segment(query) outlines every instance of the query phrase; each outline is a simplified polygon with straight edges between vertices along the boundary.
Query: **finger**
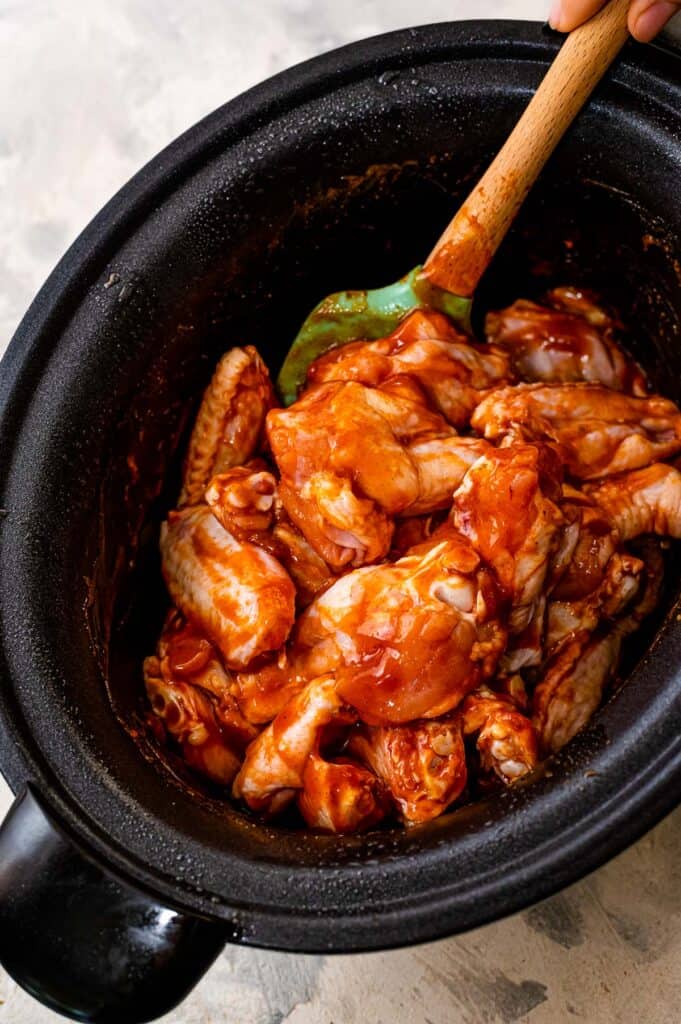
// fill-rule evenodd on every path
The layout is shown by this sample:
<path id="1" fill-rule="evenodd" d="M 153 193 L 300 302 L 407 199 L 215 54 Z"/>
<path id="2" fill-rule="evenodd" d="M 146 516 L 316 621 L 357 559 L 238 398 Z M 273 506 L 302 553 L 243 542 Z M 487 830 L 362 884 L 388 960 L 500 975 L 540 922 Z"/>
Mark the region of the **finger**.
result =
<path id="1" fill-rule="evenodd" d="M 590 18 L 605 5 L 606 0 L 555 0 L 549 16 L 549 25 L 554 29 L 561 32 L 569 32 Z"/>
<path id="2" fill-rule="evenodd" d="M 646 43 L 651 41 L 675 14 L 681 10 L 681 0 L 674 2 L 666 0 L 633 0 L 629 14 L 629 28 L 632 34 L 639 42 Z"/>

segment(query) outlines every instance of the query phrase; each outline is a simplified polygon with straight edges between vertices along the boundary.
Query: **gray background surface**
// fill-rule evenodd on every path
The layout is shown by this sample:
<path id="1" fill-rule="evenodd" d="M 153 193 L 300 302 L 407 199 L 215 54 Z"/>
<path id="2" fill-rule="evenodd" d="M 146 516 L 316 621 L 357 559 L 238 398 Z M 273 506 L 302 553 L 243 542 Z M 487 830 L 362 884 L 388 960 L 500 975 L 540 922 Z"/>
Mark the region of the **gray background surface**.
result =
<path id="1" fill-rule="evenodd" d="M 478 17 L 545 19 L 545 0 L 347 0 L 252 0 L 251 4 L 229 0 L 119 0 L 115 5 L 89 0 L 0 0 L 0 353 L 32 297 L 60 255 L 100 207 L 146 160 L 193 122 L 239 92 L 284 67 L 351 40 L 410 24 Z M 636 1021 L 679 1024 L 681 1010 L 681 811 L 676 812 L 634 847 L 583 882 L 531 910 L 466 935 L 411 950 L 330 958 L 280 954 L 229 947 L 185 1005 L 163 1019 L 172 1024 L 487 1024 Z M 0 969 L 0 1024 L 43 1024 L 61 1019 L 30 1000 Z M 0 779 L 0 818 L 11 801 L 9 792 Z"/>

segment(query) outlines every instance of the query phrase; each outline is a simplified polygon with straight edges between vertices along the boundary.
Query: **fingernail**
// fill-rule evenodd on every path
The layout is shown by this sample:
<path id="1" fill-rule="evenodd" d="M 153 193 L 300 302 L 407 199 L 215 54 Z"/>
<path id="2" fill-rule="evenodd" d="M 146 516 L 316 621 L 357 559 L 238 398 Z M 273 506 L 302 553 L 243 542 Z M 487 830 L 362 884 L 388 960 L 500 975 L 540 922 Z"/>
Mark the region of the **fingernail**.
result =
<path id="1" fill-rule="evenodd" d="M 560 25 L 562 17 L 562 0 L 554 0 L 554 1 L 549 14 L 548 21 L 550 27 L 555 30 L 560 30 Z"/>
<path id="2" fill-rule="evenodd" d="M 646 43 L 650 42 L 666 24 L 678 9 L 677 4 L 669 2 L 654 3 L 640 14 L 633 25 L 632 33 L 639 42 Z"/>

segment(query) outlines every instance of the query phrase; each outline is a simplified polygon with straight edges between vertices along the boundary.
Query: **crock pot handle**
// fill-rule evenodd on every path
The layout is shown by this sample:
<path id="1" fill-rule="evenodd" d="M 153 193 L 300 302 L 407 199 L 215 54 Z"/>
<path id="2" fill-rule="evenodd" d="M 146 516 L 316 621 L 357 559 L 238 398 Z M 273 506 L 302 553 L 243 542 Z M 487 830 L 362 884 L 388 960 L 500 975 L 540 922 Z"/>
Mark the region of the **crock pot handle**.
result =
<path id="1" fill-rule="evenodd" d="M 135 888 L 113 878 L 77 849 L 55 822 L 35 791 L 26 788 L 18 797 L 0 828 L 0 962 L 12 977 L 35 998 L 57 1012 L 77 1020 L 99 1024 L 137 1024 L 154 1020 L 178 1004 L 200 979 L 225 944 L 225 926 L 167 908 Z"/>

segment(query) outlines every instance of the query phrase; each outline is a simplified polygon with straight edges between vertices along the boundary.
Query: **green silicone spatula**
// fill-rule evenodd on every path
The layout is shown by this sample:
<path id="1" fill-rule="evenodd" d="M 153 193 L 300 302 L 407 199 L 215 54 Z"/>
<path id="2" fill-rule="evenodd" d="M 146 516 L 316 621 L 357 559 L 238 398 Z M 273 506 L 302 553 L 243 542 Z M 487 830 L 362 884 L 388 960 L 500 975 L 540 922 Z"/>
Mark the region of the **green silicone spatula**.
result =
<path id="1" fill-rule="evenodd" d="M 285 360 L 277 380 L 279 395 L 286 406 L 295 400 L 312 361 L 327 350 L 353 340 L 381 338 L 390 333 L 410 310 L 427 307 L 444 313 L 465 330 L 469 330 L 473 293 L 525 198 L 560 139 L 628 38 L 627 19 L 629 0 L 610 0 L 606 7 L 569 35 L 506 143 L 445 230 L 422 267 L 416 267 L 398 282 L 379 289 L 345 291 L 332 294 L 320 302 L 305 320 Z"/>

